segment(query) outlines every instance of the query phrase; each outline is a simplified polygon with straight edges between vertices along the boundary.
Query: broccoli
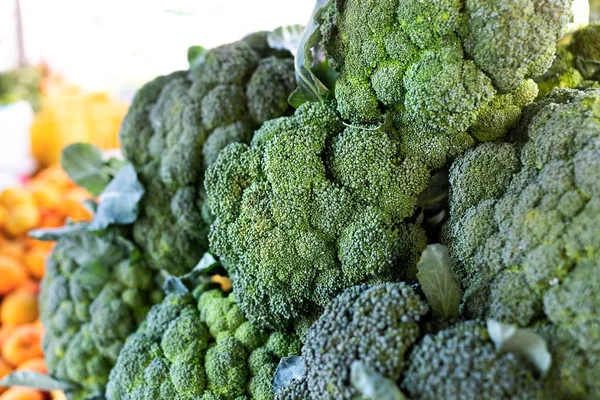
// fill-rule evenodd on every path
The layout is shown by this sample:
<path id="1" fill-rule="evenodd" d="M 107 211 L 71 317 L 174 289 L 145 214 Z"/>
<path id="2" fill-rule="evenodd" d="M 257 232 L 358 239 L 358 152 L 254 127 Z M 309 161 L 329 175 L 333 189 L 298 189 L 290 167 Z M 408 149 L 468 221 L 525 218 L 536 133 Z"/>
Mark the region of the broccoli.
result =
<path id="1" fill-rule="evenodd" d="M 312 324 L 302 351 L 302 356 L 307 366 L 307 372 L 304 378 L 283 389 L 278 395 L 277 399 L 294 398 L 302 396 L 312 399 L 353 399 L 359 396 L 358 390 L 350 384 L 350 368 L 353 361 L 362 361 L 382 375 L 395 380 L 399 379 L 406 365 L 405 356 L 420 334 L 419 320 L 430 310 L 411 287 L 403 283 L 385 283 L 377 285 L 360 285 L 349 288 L 331 302 L 316 323 Z"/>
<path id="2" fill-rule="evenodd" d="M 426 243 L 425 233 L 419 226 L 403 220 L 413 214 L 417 195 L 428 185 L 429 171 L 425 165 L 410 157 L 403 157 L 397 135 L 393 128 L 381 127 L 368 130 L 345 126 L 335 113 L 335 102 L 302 104 L 292 116 L 268 121 L 256 132 L 251 145 L 236 143 L 225 148 L 207 172 L 205 182 L 208 205 L 217 218 L 211 227 L 210 242 L 212 251 L 223 259 L 233 277 L 234 292 L 246 317 L 253 323 L 263 327 L 282 329 L 294 321 L 302 325 L 302 319 L 324 308 L 333 297 L 348 287 L 371 280 L 401 279 L 415 282 L 415 263 Z"/>
<path id="3" fill-rule="evenodd" d="M 440 168 L 450 159 L 474 144 L 474 138 L 484 141 L 497 139 L 518 122 L 520 110 L 537 96 L 536 84 L 529 79 L 545 72 L 553 60 L 555 45 L 570 17 L 571 0 L 523 0 L 508 2 L 496 0 L 456 2 L 439 0 L 434 1 L 374 0 L 335 0 L 326 8 L 321 28 L 324 49 L 332 65 L 340 74 L 335 86 L 335 95 L 341 116 L 357 124 L 381 120 L 391 114 L 407 146 L 407 154 L 419 155 L 433 168 Z"/>
<path id="4" fill-rule="evenodd" d="M 555 88 L 581 88 L 594 87 L 600 80 L 600 68 L 598 68 L 600 61 L 600 40 L 600 24 L 596 24 L 585 27 L 562 39 L 557 50 L 555 59 L 550 69 L 544 74 L 536 79 L 539 89 L 539 93 L 538 97 L 541 98 L 550 91 Z"/>
<path id="5" fill-rule="evenodd" d="M 560 327 L 550 323 L 540 323 L 533 328 L 541 335 L 547 343 L 552 355 L 551 367 L 545 378 L 548 393 L 551 398 L 570 400 L 579 400 L 600 398 L 600 386 L 598 382 L 598 376 L 597 367 L 600 362 L 597 352 L 587 352 L 578 347 L 569 333 Z"/>
<path id="6" fill-rule="evenodd" d="M 572 345 L 596 358 L 600 357 L 600 296 L 598 255 L 600 247 L 600 89 L 581 90 L 557 89 L 525 110 L 521 124 L 513 134 L 514 140 L 509 143 L 486 143 L 469 151 L 455 162 L 450 171 L 450 220 L 444 228 L 444 235 L 465 290 L 462 307 L 463 315 L 470 317 L 489 317 L 526 327 L 541 321 L 551 322 L 572 337 Z M 595 387 L 589 392 L 598 391 L 600 376 L 596 374 Z"/>
<path id="7" fill-rule="evenodd" d="M 150 307 L 162 298 L 162 293 L 154 282 L 154 273 L 141 261 L 139 251 L 123 236 L 114 231 L 101 235 L 85 232 L 62 238 L 56 244 L 47 262 L 45 275 L 41 285 L 40 304 L 40 315 L 45 331 L 42 344 L 49 373 L 54 377 L 73 384 L 79 397 L 103 392 L 111 369 L 115 363 L 120 350 L 128 336 L 136 330 Z"/>
<path id="8" fill-rule="evenodd" d="M 427 334 L 413 349 L 408 361 L 409 365 L 403 377 L 401 385 L 412 400 L 462 399 L 544 399 L 543 384 L 535 378 L 532 373 L 516 355 L 497 350 L 489 337 L 485 325 L 477 321 L 460 322 L 449 328 L 434 334 Z"/>
<path id="9" fill-rule="evenodd" d="M 16 69 L 0 73 L 0 105 L 8 104 L 19 101 L 25 101 L 29 102 L 35 112 L 40 111 L 42 99 L 40 91 L 40 87 L 42 83 L 43 73 L 39 69 L 32 67 L 22 67 Z"/>
<path id="10" fill-rule="evenodd" d="M 208 247 L 207 235 L 212 218 L 205 204 L 205 195 L 202 183 L 206 167 L 212 163 L 221 149 L 231 142 L 249 142 L 255 129 L 265 121 L 288 113 L 290 108 L 286 100 L 295 86 L 293 59 L 288 51 L 271 49 L 267 44 L 267 32 L 260 32 L 247 37 L 242 40 L 206 51 L 189 71 L 181 71 L 156 78 L 139 90 L 122 124 L 120 137 L 123 153 L 132 162 L 145 189 L 145 196 L 142 202 L 140 216 L 134 227 L 134 240 L 143 250 L 151 267 L 178 275 L 187 272 L 196 264 Z"/>
<path id="11" fill-rule="evenodd" d="M 280 358 L 299 353 L 301 344 L 294 335 L 282 332 L 268 334 L 257 329 L 244 318 L 232 294 L 227 295 L 221 290 L 200 285 L 191 293 L 170 293 L 162 302 L 151 309 L 139 330 L 128 338 L 110 375 L 106 393 L 108 400 L 129 400 L 154 398 L 167 399 L 191 399 L 222 400 L 249 398 L 265 400 L 271 399 L 275 396 L 271 382 Z"/>

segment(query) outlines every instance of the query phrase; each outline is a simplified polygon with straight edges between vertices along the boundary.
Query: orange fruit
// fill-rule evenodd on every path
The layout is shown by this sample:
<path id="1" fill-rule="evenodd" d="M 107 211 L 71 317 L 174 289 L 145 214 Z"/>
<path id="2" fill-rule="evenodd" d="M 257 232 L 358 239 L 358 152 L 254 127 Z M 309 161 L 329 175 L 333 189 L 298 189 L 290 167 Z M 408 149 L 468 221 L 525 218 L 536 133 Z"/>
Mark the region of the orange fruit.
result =
<path id="1" fill-rule="evenodd" d="M 0 255 L 0 278 L 0 295 L 5 295 L 27 281 L 27 274 L 26 267 L 19 261 L 12 257 Z"/>
<path id="2" fill-rule="evenodd" d="M 30 322 L 34 322 L 38 317 L 38 308 L 37 295 L 28 291 L 22 290 L 18 290 L 12 292 L 5 297 L 0 304 L 0 322 L 3 324 L 19 325 Z"/>
<path id="3" fill-rule="evenodd" d="M 41 346 L 41 330 L 36 326 L 32 324 L 25 324 L 16 327 L 6 338 L 2 344 L 1 351 L 3 359 L 11 365 L 17 366 L 31 359 L 43 357 L 43 354 Z"/>

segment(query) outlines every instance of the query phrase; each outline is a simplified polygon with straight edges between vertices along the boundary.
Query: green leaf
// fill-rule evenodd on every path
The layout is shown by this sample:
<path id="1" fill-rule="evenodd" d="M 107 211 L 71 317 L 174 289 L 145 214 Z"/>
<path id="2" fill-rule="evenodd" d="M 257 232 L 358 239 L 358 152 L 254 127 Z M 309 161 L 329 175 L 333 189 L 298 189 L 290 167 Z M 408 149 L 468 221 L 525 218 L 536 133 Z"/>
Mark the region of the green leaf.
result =
<path id="1" fill-rule="evenodd" d="M 13 386 L 23 386 L 46 391 L 59 390 L 68 390 L 72 388 L 72 385 L 68 383 L 38 372 L 26 371 L 17 371 L 5 376 L 0 382 L 0 386 L 10 387 Z"/>
<path id="2" fill-rule="evenodd" d="M 513 353 L 524 359 L 535 368 L 540 377 L 544 377 L 550 368 L 552 360 L 552 358 L 545 341 L 542 337 L 528 330 L 519 328 L 512 325 L 502 323 L 492 319 L 487 319 L 487 326 L 488 332 L 491 339 L 499 350 Z"/>
<path id="3" fill-rule="evenodd" d="M 404 400 L 406 398 L 394 381 L 381 375 L 372 368 L 361 361 L 354 361 L 351 365 L 351 375 L 350 379 L 352 384 L 361 394 L 363 399 L 370 400 Z"/>
<path id="4" fill-rule="evenodd" d="M 111 177 L 104 168 L 104 162 L 101 150 L 91 144 L 81 143 L 75 143 L 65 148 L 62 153 L 60 163 L 62 167 L 72 180 L 79 186 L 83 187 L 95 196 L 101 193 L 110 181 Z"/>
<path id="5" fill-rule="evenodd" d="M 116 175 L 99 197 L 99 202 L 96 214 L 89 226 L 89 230 L 103 230 L 111 224 L 129 224 L 135 222 L 138 212 L 138 204 L 144 193 L 144 189 L 137 177 L 137 175 L 132 165 L 129 163 L 120 169 Z"/>
<path id="6" fill-rule="evenodd" d="M 458 281 L 451 267 L 448 251 L 447 247 L 439 244 L 431 244 L 424 250 L 420 260 L 417 265 L 418 271 L 417 277 L 421 285 L 422 289 L 435 316 L 439 318 L 449 319 L 458 317 L 459 306 L 462 296 L 462 292 Z"/>
<path id="7" fill-rule="evenodd" d="M 36 229 L 29 232 L 28 235 L 32 238 L 43 241 L 54 241 L 58 240 L 63 237 L 72 235 L 86 230 L 88 226 L 88 223 L 77 223 L 63 226 L 58 228 L 40 229 Z"/>
<path id="8" fill-rule="evenodd" d="M 267 37 L 267 41 L 270 47 L 277 50 L 288 50 L 291 54 L 295 56 L 301 39 L 304 28 L 302 25 L 297 24 L 295 25 L 282 26 L 268 33 Z"/>
<path id="9" fill-rule="evenodd" d="M 200 65 L 203 61 L 205 57 L 208 50 L 202 46 L 192 46 L 188 48 L 187 57 L 188 62 L 191 69 Z"/>
<path id="10" fill-rule="evenodd" d="M 276 393 L 290 384 L 293 380 L 302 380 L 306 373 L 306 366 L 304 361 L 300 356 L 291 355 L 293 356 L 284 357 L 280 360 L 273 378 L 272 382 L 275 393 Z"/>
<path id="11" fill-rule="evenodd" d="M 450 186 L 449 179 L 449 170 L 444 169 L 437 172 L 437 173 L 430 177 L 428 185 L 419 195 L 417 199 L 417 206 L 421 207 L 425 207 L 439 204 L 443 202 L 448 198 Z"/>
<path id="12" fill-rule="evenodd" d="M 312 71 L 313 63 L 313 48 L 318 45 L 322 38 L 322 35 L 319 27 L 323 20 L 323 11 L 331 4 L 332 0 L 317 0 L 311 17 L 305 28 L 296 51 L 295 58 L 295 68 L 298 85 L 298 89 L 290 95 L 288 101 L 292 106 L 296 107 L 306 101 L 324 101 L 329 95 L 329 90 L 318 78 Z M 296 92 L 300 91 L 301 95 Z"/>
<path id="13" fill-rule="evenodd" d="M 167 295 L 177 293 L 182 294 L 186 294 L 190 292 L 189 288 L 185 284 L 181 278 L 173 275 L 168 275 L 165 279 L 163 285 L 163 290 Z"/>

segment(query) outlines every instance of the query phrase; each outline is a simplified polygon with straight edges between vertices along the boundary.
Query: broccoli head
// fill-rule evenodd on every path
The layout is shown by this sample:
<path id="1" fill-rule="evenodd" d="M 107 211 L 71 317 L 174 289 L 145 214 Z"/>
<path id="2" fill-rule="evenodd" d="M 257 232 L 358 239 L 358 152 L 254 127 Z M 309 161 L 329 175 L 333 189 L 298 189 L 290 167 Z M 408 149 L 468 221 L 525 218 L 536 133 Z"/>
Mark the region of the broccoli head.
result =
<path id="1" fill-rule="evenodd" d="M 413 153 L 423 152 L 423 148 L 434 149 L 438 155 L 429 154 L 425 159 L 436 168 L 443 166 L 445 162 L 473 144 L 473 138 L 480 140 L 495 140 L 518 122 L 520 109 L 538 95 L 535 83 L 528 79 L 543 74 L 552 62 L 556 43 L 570 18 L 571 0 L 522 0 L 507 2 L 500 0 L 469 0 L 462 2 L 444 0 L 428 1 L 387 0 L 335 0 L 326 8 L 321 26 L 324 48 L 333 66 L 340 74 L 335 87 L 335 94 L 342 117 L 356 124 L 381 120 L 385 114 L 392 114 L 397 124 L 401 126 Z"/>
<path id="2" fill-rule="evenodd" d="M 405 356 L 420 335 L 419 321 L 430 310 L 427 305 L 411 287 L 403 283 L 387 283 L 376 285 L 363 285 L 351 287 L 335 298 L 326 308 L 323 314 L 311 327 L 302 350 L 302 354 L 307 370 L 304 378 L 283 389 L 278 399 L 293 398 L 293 392 L 311 399 L 359 399 L 360 393 L 350 382 L 351 366 L 354 361 L 361 361 L 380 374 L 393 380 L 398 380 L 406 366 Z"/>
<path id="3" fill-rule="evenodd" d="M 120 140 L 124 154 L 133 164 L 145 190 L 139 218 L 134 227 L 135 241 L 143 249 L 152 268 L 165 270 L 173 274 L 181 274 L 188 271 L 196 264 L 208 247 L 207 235 L 212 219 L 204 203 L 205 196 L 202 184 L 206 167 L 214 162 L 219 151 L 229 143 L 250 141 L 253 131 L 265 121 L 289 113 L 287 98 L 295 86 L 293 58 L 289 52 L 274 50 L 267 45 L 267 32 L 254 34 L 242 40 L 206 51 L 199 62 L 188 71 L 181 71 L 157 78 L 144 86 L 137 94 L 121 127 Z"/>
<path id="4" fill-rule="evenodd" d="M 470 150 L 456 161 L 450 170 L 450 220 L 444 228 L 444 236 L 466 290 L 462 305 L 463 313 L 471 317 L 489 317 L 526 327 L 538 321 L 549 321 L 570 334 L 575 345 L 585 352 L 600 356 L 600 263 L 600 90 L 556 89 L 539 102 L 528 107 L 511 143 L 488 143 Z"/>
<path id="5" fill-rule="evenodd" d="M 211 289 L 204 286 L 196 287 L 193 293 L 172 293 L 150 310 L 143 325 L 127 340 L 111 373 L 107 389 L 107 400 L 131 400 L 155 398 L 166 399 L 180 399 L 231 400 L 245 398 L 268 400 L 275 396 L 271 382 L 280 358 L 299 353 L 301 344 L 293 334 L 277 332 L 268 334 L 257 329 L 244 318 L 236 303 L 234 295 L 227 295 L 220 289 Z"/>
<path id="6" fill-rule="evenodd" d="M 408 361 L 409 365 L 403 377 L 401 386 L 411 399 L 420 400 L 454 399 L 458 400 L 487 399 L 519 399 L 528 400 L 545 398 L 542 383 L 535 378 L 527 365 L 514 354 L 497 350 L 490 339 L 485 325 L 477 321 L 464 321 L 434 334 L 427 334 L 413 349 Z"/>
<path id="7" fill-rule="evenodd" d="M 414 263 L 427 243 L 424 232 L 419 226 L 403 221 L 413 214 L 417 196 L 428 184 L 429 171 L 424 164 L 410 157 L 403 157 L 397 134 L 392 128 L 382 127 L 369 130 L 344 126 L 335 111 L 335 103 L 305 103 L 290 117 L 284 117 L 267 122 L 256 132 L 251 145 L 237 143 L 229 146 L 221 152 L 216 162 L 208 169 L 205 182 L 209 207 L 217 218 L 211 228 L 210 239 L 212 251 L 223 259 L 233 276 L 234 291 L 246 316 L 251 322 L 263 327 L 284 328 L 291 322 L 320 310 L 336 295 L 348 287 L 374 279 L 400 279 L 414 282 Z"/>
<path id="8" fill-rule="evenodd" d="M 41 285 L 40 304 L 40 315 L 45 331 L 42 344 L 49 373 L 54 377 L 72 383 L 81 396 L 103 392 L 110 372 L 127 337 L 134 332 L 143 320 L 148 309 L 162 297 L 162 291 L 154 284 L 154 273 L 141 261 L 139 252 L 126 238 L 114 232 L 101 235 L 91 233 L 80 233 L 62 238 L 56 244 L 47 262 L 45 275 Z"/>

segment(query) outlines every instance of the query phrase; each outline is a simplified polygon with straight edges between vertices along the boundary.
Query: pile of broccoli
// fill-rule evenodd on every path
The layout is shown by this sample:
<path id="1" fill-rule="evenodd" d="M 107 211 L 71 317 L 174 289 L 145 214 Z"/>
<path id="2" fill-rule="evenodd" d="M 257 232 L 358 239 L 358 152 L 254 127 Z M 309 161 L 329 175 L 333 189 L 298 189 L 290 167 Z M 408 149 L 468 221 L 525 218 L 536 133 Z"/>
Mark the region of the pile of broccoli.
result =
<path id="1" fill-rule="evenodd" d="M 65 389 L 70 399 L 321 400 L 600 399 L 600 25 L 593 23 L 563 37 L 572 12 L 570 0 L 432 0 L 319 0 L 301 38 L 297 26 L 254 35 L 211 50 L 194 47 L 190 70 L 159 77 L 139 90 L 120 130 L 123 151 L 145 191 L 134 220 L 92 231 L 85 225 L 70 225 L 53 234 L 61 237 L 50 259 L 41 297 L 45 353 L 51 375 L 33 385 Z M 1 384 L 33 384 L 18 374 Z"/>

